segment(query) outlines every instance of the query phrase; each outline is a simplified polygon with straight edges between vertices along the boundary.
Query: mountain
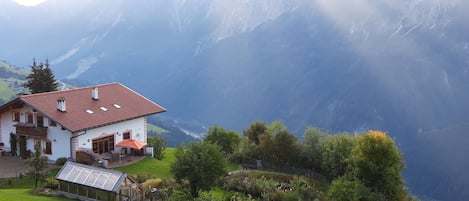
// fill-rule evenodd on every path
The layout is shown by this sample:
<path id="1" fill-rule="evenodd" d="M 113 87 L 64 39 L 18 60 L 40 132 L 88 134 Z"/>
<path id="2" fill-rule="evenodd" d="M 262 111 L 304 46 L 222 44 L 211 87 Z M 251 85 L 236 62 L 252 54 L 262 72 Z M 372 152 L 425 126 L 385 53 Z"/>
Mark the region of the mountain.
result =
<path id="1" fill-rule="evenodd" d="M 469 25 L 468 2 L 463 0 L 429 1 L 411 0 L 385 1 L 293 0 L 241 1 L 219 0 L 188 1 L 184 0 L 138 1 L 70 1 L 50 0 L 35 7 L 22 7 L 8 1 L 0 1 L 0 55 L 11 63 L 21 66 L 28 66 L 33 58 L 49 58 L 57 77 L 89 84 L 120 81 L 169 109 L 165 117 L 198 123 L 200 128 L 216 124 L 240 131 L 254 121 L 258 120 L 270 122 L 277 119 L 283 120 L 292 132 L 300 136 L 306 126 L 311 125 L 334 132 L 338 131 L 361 132 L 370 129 L 384 130 L 394 137 L 405 155 L 408 169 L 404 172 L 410 191 L 428 200 L 465 200 L 469 190 L 464 188 L 469 180 L 467 160 L 454 153 L 466 153 L 469 149 L 458 145 L 468 140 L 469 136 L 454 128 L 469 121 L 469 78 Z M 451 163 L 446 160 L 463 160 L 459 163 Z"/>

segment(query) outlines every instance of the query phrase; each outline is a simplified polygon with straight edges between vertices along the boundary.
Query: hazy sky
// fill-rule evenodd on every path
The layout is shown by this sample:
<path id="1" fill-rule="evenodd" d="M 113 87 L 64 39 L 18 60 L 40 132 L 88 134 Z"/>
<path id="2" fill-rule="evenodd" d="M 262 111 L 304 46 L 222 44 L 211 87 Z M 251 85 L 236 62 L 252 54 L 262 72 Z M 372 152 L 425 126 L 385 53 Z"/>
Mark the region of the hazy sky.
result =
<path id="1" fill-rule="evenodd" d="M 21 5 L 26 6 L 35 6 L 48 0 L 11 0 Z"/>

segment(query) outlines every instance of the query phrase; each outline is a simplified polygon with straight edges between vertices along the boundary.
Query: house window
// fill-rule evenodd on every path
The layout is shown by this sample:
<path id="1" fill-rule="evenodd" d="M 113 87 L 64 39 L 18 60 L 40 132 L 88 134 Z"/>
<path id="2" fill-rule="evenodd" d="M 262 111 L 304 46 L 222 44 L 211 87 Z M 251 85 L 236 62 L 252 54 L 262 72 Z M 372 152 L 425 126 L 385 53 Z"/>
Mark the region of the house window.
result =
<path id="1" fill-rule="evenodd" d="M 130 139 L 130 133 L 131 132 L 127 131 L 123 133 L 123 139 Z"/>
<path id="2" fill-rule="evenodd" d="M 49 118 L 49 126 L 56 127 L 57 125 L 55 121 Z"/>
<path id="3" fill-rule="evenodd" d="M 34 124 L 33 123 L 33 113 L 27 113 L 27 117 L 26 121 L 27 119 L 26 123 Z"/>
<path id="4" fill-rule="evenodd" d="M 107 152 L 110 152 L 114 150 L 114 137 L 112 134 L 111 136 L 103 137 L 104 138 L 94 139 L 92 142 L 92 149 L 94 153 L 99 153 L 99 154 Z"/>
<path id="5" fill-rule="evenodd" d="M 45 144 L 46 145 L 45 148 L 45 154 L 52 154 L 52 145 L 51 141 L 47 140 Z"/>
<path id="6" fill-rule="evenodd" d="M 37 126 L 40 127 L 44 127 L 44 120 L 43 116 L 37 115 L 37 119 L 36 117 L 37 121 Z"/>
<path id="7" fill-rule="evenodd" d="M 13 113 L 12 117 L 14 122 L 19 122 L 20 120 L 20 113 L 17 111 L 13 111 Z"/>

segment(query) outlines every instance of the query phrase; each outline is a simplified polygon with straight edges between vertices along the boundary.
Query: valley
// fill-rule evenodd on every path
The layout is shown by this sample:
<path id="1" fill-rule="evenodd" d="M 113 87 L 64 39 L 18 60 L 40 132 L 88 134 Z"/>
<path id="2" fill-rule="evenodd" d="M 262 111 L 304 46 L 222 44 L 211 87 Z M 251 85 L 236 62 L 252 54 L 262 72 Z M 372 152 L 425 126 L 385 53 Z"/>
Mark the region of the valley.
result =
<path id="1" fill-rule="evenodd" d="M 464 200 L 468 195 L 467 184 L 469 174 L 464 171 L 469 165 L 462 154 L 468 151 L 465 145 L 469 138 L 464 132 L 469 119 L 469 95 L 467 91 L 469 84 L 469 31 L 467 10 L 469 3 L 461 0 L 439 1 L 361 1 L 344 3 L 340 1 L 273 0 L 264 2 L 250 1 L 235 2 L 226 0 L 185 1 L 181 0 L 159 1 L 144 0 L 137 3 L 118 0 L 112 4 L 88 0 L 65 3 L 58 0 L 50 0 L 36 7 L 22 7 L 8 1 L 0 1 L 1 44 L 0 57 L 9 64 L 27 71 L 33 57 L 39 60 L 49 58 L 57 78 L 64 82 L 82 86 L 118 81 L 168 108 L 167 113 L 151 122 L 170 132 L 164 133 L 171 145 L 194 140 L 191 135 L 201 136 L 214 124 L 241 133 L 252 122 L 282 120 L 300 139 L 306 126 L 311 125 L 333 133 L 340 132 L 360 133 L 372 129 L 384 130 L 392 136 L 404 154 L 407 167 L 404 174 L 409 191 L 425 200 Z M 4 102 L 20 88 L 7 89 L 26 74 L 0 71 L 4 80 L 0 84 Z"/>

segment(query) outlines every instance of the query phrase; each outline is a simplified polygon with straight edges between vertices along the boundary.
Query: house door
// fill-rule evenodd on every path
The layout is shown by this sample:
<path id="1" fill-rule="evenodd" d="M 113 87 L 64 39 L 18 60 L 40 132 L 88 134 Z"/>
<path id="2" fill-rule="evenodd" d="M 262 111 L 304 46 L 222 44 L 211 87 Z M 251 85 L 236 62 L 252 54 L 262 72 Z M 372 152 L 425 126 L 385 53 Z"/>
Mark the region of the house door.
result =
<path id="1" fill-rule="evenodd" d="M 103 138 L 94 139 L 92 143 L 92 148 L 94 153 L 98 153 L 100 154 L 113 151 L 114 149 L 114 135 L 110 135 L 112 136 L 103 137 Z"/>

